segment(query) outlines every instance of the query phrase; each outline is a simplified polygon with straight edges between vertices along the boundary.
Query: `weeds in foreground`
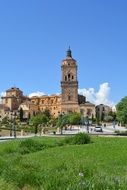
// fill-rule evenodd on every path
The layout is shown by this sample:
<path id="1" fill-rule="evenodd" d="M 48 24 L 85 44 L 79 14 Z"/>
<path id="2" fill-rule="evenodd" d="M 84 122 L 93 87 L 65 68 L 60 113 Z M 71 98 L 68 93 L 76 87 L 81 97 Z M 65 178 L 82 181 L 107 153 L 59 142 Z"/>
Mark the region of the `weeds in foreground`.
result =
<path id="1" fill-rule="evenodd" d="M 90 137 L 83 134 L 79 134 L 76 136 L 67 138 L 49 139 L 38 138 L 32 139 L 27 139 L 20 141 L 10 142 L 10 144 L 2 143 L 0 151 L 0 189 L 13 190 L 69 190 L 125 190 L 127 186 L 127 180 L 126 175 L 122 174 L 118 174 L 123 171 L 123 167 L 126 172 L 126 162 L 127 156 L 126 151 L 127 147 L 126 143 L 124 139 L 107 139 L 97 138 L 90 146 L 81 144 L 92 142 Z M 121 163 L 121 168 L 116 165 L 113 173 L 111 173 L 112 163 L 114 163 L 114 156 L 117 160 L 117 163 Z M 111 157 L 106 158 L 107 153 Z M 125 155 L 121 158 L 120 154 Z M 108 172 L 104 169 L 105 168 L 110 171 Z M 79 146 L 75 146 L 76 143 Z M 124 147 L 119 150 L 120 147 Z"/>

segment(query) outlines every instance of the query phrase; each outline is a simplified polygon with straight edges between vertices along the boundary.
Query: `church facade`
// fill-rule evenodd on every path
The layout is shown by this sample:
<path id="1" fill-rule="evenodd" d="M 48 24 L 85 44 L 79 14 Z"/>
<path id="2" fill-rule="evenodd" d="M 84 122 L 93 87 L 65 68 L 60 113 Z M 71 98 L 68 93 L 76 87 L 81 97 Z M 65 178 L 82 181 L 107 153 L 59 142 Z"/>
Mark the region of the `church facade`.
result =
<path id="1" fill-rule="evenodd" d="M 95 105 L 85 100 L 87 99 L 82 95 L 78 95 L 78 87 L 77 66 L 78 68 L 77 63 L 75 59 L 73 59 L 71 49 L 70 51 L 70 47 L 67 52 L 66 58 L 62 60 L 61 67 L 61 83 L 60 81 L 61 89 L 61 94 L 59 95 L 52 95 L 50 96 L 44 95 L 40 97 L 34 96 L 30 98 L 27 97 L 23 95 L 23 93 L 19 88 L 13 87 L 10 89 L 6 91 L 6 96 L 2 97 L 3 101 L 3 105 L 11 111 L 15 111 L 19 109 L 20 108 L 22 108 L 24 112 L 24 115 L 27 115 L 41 111 L 48 110 L 50 111 L 51 115 L 55 116 L 53 117 L 58 117 L 60 113 L 61 114 L 66 114 L 70 112 L 80 112 L 84 117 L 87 116 L 90 118 L 95 117 Z"/>

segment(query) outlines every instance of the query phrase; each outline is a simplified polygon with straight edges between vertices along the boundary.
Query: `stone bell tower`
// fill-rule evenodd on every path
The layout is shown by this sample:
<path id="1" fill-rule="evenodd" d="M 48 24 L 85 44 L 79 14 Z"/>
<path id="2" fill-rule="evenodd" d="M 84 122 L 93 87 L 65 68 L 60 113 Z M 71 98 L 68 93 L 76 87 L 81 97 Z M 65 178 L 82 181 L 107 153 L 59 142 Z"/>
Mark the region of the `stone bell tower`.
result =
<path id="1" fill-rule="evenodd" d="M 78 88 L 77 71 L 77 65 L 76 60 L 72 58 L 72 54 L 69 46 L 69 49 L 67 51 L 67 55 L 65 59 L 62 62 L 61 68 L 62 72 L 61 89 L 61 112 L 64 113 L 73 112 L 77 112 L 79 111 L 78 98 Z"/>

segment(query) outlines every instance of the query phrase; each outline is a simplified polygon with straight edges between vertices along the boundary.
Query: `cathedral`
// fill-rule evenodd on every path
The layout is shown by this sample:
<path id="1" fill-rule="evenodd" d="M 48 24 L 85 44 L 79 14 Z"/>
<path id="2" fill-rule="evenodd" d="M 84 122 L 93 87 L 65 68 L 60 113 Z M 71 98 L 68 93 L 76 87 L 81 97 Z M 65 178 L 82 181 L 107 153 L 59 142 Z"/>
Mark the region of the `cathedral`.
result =
<path id="1" fill-rule="evenodd" d="M 6 108 L 6 113 L 11 111 L 16 111 L 22 108 L 24 112 L 24 117 L 26 117 L 27 118 L 30 113 L 31 115 L 40 111 L 49 110 L 54 117 L 58 117 L 60 113 L 61 114 L 66 114 L 72 112 L 80 112 L 84 117 L 87 116 L 90 118 L 95 117 L 95 105 L 85 100 L 87 99 L 82 95 L 78 95 L 78 87 L 77 68 L 77 64 L 76 60 L 72 57 L 72 53 L 70 49 L 70 47 L 67 51 L 67 55 L 66 55 L 65 59 L 62 60 L 61 67 L 61 80 L 60 84 L 61 86 L 61 94 L 59 95 L 52 95 L 50 96 L 44 95 L 40 97 L 36 96 L 29 98 L 23 95 L 23 93 L 19 88 L 13 87 L 10 89 L 6 91 L 6 96 L 2 97 L 3 103 L 3 109 Z"/>

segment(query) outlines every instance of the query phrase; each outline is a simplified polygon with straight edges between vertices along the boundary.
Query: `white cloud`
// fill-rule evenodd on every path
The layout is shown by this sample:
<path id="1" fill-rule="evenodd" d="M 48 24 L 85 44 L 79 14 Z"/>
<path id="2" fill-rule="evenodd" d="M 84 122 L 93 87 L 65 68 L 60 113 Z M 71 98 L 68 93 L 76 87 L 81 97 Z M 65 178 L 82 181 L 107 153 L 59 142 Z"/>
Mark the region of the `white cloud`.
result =
<path id="1" fill-rule="evenodd" d="M 79 88 L 78 93 L 85 96 L 88 101 L 95 103 L 96 98 L 95 93 L 95 92 L 94 88 L 85 89 L 84 87 L 84 89 L 80 89 Z"/>
<path id="2" fill-rule="evenodd" d="M 34 96 L 38 96 L 39 97 L 47 94 L 44 93 L 39 91 L 36 92 L 30 93 L 29 96 L 30 98 Z"/>
<path id="3" fill-rule="evenodd" d="M 80 89 L 78 90 L 79 94 L 81 94 L 87 97 L 86 98 L 86 99 L 91 102 L 97 105 L 99 104 L 103 104 L 111 106 L 115 105 L 114 104 L 114 102 L 110 100 L 109 99 L 110 89 L 111 89 L 109 85 L 109 83 L 105 82 L 107 83 L 100 84 L 99 90 L 97 92 L 94 88 L 84 89 Z"/>

